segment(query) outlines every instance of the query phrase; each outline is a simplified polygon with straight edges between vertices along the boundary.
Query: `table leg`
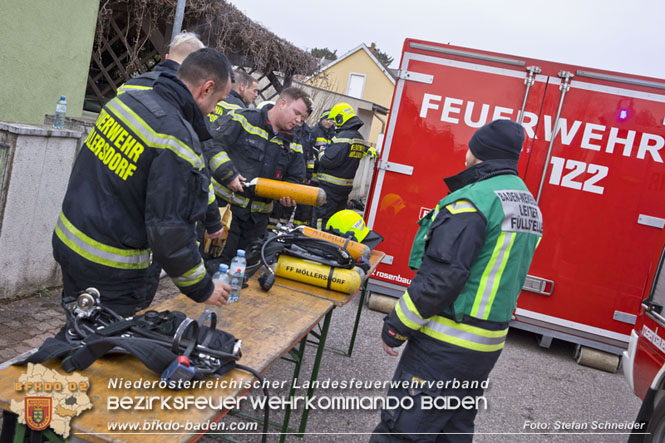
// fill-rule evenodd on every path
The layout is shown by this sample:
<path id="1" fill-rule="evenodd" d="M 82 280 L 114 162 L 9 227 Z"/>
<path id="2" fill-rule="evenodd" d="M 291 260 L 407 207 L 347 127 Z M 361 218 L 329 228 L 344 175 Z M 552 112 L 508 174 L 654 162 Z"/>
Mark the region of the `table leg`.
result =
<path id="1" fill-rule="evenodd" d="M 351 338 L 348 348 L 346 350 L 340 349 L 333 347 L 327 347 L 326 349 L 333 352 L 340 354 L 347 357 L 351 357 L 353 350 L 356 338 L 365 298 L 366 298 L 367 282 L 365 282 L 362 287 L 358 306 L 357 310 Z"/>
<path id="2" fill-rule="evenodd" d="M 355 321 L 354 325 L 351 339 L 348 350 L 345 355 L 348 357 L 351 357 L 353 350 L 357 334 L 357 332 L 366 294 L 367 288 L 367 279 L 363 284 L 362 288 Z"/>
<path id="3" fill-rule="evenodd" d="M 325 316 L 322 330 L 319 339 L 318 346 L 310 379 L 310 384 L 307 393 L 307 400 L 313 397 L 315 382 L 317 379 L 323 354 L 332 315 L 332 309 Z M 306 403 L 305 405 L 300 423 L 298 436 L 302 437 L 305 431 L 308 418 L 309 410 Z"/>
<path id="4" fill-rule="evenodd" d="M 307 341 L 306 335 L 301 341 L 301 342 L 296 355 L 294 358 L 295 362 L 295 366 L 292 378 L 291 388 L 289 392 L 289 398 L 293 398 L 296 390 L 294 380 L 299 376 L 300 370 L 304 357 Z M 280 443 L 284 442 L 286 434 L 289 429 L 288 427 L 290 419 L 291 410 L 290 403 L 286 408 L 282 427 L 280 437 Z"/>
<path id="5" fill-rule="evenodd" d="M 27 428 L 26 425 L 21 424 L 17 424 L 16 431 L 14 435 L 14 443 L 23 443 L 25 436 Z"/>

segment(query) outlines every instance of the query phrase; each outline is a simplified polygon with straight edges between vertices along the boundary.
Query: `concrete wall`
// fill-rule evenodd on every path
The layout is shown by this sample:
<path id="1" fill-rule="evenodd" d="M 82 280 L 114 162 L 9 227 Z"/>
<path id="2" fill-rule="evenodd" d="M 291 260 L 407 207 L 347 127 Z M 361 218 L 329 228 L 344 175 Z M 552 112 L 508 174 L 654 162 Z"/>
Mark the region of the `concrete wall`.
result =
<path id="1" fill-rule="evenodd" d="M 9 298 L 50 286 L 57 286 L 61 284 L 60 270 L 52 256 L 51 236 L 61 208 L 69 177 L 77 151 L 86 132 L 52 129 L 47 127 L 0 122 L 0 149 L 5 155 L 0 154 L 5 159 L 0 170 L 0 298 Z"/>
<path id="2" fill-rule="evenodd" d="M 94 37 L 99 0 L 0 0 L 0 82 L 0 120 L 38 124 L 43 122 L 45 114 L 53 114 L 60 95 L 66 95 L 68 104 L 67 115 L 74 117 L 81 116 Z"/>

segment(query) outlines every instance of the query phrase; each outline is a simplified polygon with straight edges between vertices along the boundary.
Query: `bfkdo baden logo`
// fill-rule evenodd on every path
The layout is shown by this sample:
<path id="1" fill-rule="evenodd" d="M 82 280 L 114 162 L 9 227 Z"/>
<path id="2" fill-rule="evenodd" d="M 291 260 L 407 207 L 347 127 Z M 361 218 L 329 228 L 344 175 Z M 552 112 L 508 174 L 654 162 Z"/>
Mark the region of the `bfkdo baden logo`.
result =
<path id="1" fill-rule="evenodd" d="M 25 374 L 21 375 L 14 383 L 14 391 L 25 394 L 22 400 L 11 400 L 10 410 L 18 415 L 18 422 L 24 424 L 31 429 L 37 431 L 42 431 L 49 427 L 57 434 L 67 438 L 71 432 L 70 421 L 93 406 L 87 394 L 89 383 L 88 378 L 76 373 L 65 375 L 39 364 L 33 364 L 29 363 Z"/>
<path id="2" fill-rule="evenodd" d="M 25 397 L 24 402 L 24 406 L 26 425 L 30 428 L 37 431 L 41 431 L 47 428 L 51 422 L 52 414 L 52 397 Z"/>

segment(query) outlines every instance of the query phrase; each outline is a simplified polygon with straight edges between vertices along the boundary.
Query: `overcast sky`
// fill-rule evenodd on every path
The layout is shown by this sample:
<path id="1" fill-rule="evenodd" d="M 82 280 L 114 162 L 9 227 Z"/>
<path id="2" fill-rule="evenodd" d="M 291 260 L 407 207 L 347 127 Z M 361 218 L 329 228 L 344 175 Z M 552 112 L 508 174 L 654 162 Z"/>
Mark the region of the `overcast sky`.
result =
<path id="1" fill-rule="evenodd" d="M 404 38 L 415 38 L 461 46 L 567 63 L 589 67 L 643 75 L 665 79 L 665 0 L 412 0 L 408 1 L 386 0 L 327 1 L 307 0 L 227 0 L 273 32 L 303 49 L 328 47 L 340 56 L 362 43 L 376 42 L 377 47 L 395 59 L 391 67 L 397 67 Z"/>

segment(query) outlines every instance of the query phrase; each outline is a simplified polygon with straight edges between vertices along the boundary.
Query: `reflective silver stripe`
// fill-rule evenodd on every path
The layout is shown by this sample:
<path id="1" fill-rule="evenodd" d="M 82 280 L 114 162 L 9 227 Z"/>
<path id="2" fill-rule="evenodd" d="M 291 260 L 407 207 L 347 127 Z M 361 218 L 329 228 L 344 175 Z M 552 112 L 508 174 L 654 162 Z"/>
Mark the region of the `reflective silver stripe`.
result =
<path id="1" fill-rule="evenodd" d="M 235 104 L 229 103 L 225 101 L 221 101 L 223 102 L 218 102 L 218 106 L 227 110 L 230 110 L 245 109 L 240 106 Z"/>
<path id="2" fill-rule="evenodd" d="M 273 203 L 271 202 L 267 203 L 255 201 L 253 201 L 251 205 L 251 212 L 266 213 L 271 213 L 273 209 Z"/>
<path id="3" fill-rule="evenodd" d="M 468 201 L 464 200 L 460 200 L 445 206 L 447 207 L 445 208 L 453 215 L 461 213 L 477 212 L 476 208 L 473 204 Z"/>
<path id="4" fill-rule="evenodd" d="M 455 210 L 466 209 L 471 209 L 475 210 L 476 209 L 474 205 L 469 202 L 457 201 L 452 204 L 452 205 Z"/>
<path id="5" fill-rule="evenodd" d="M 225 151 L 221 151 L 212 157 L 209 163 L 210 167 L 213 172 L 221 165 L 230 161 L 230 159 L 228 155 Z"/>
<path id="6" fill-rule="evenodd" d="M 472 308 L 472 316 L 483 319 L 486 318 L 485 313 L 490 301 L 492 294 L 496 292 L 495 283 L 497 287 L 503 273 L 503 267 L 507 258 L 506 254 L 509 250 L 516 233 L 511 233 L 503 232 L 497 241 L 498 242 L 502 241 L 499 251 L 493 253 L 487 266 L 491 266 L 489 274 L 485 275 L 487 269 L 481 278 L 481 284 L 479 287 L 479 292 L 482 288 L 482 297 L 476 314 Z M 478 294 L 476 294 L 476 301 L 478 298 Z"/>
<path id="7" fill-rule="evenodd" d="M 149 90 L 153 89 L 152 86 L 127 85 L 123 84 L 118 90 L 117 95 L 119 95 L 129 90 Z"/>
<path id="8" fill-rule="evenodd" d="M 209 205 L 215 201 L 215 194 L 213 186 L 211 181 L 209 188 L 208 202 L 208 206 Z"/>
<path id="9" fill-rule="evenodd" d="M 194 285 L 202 280 L 206 273 L 205 267 L 203 261 L 201 261 L 198 266 L 186 272 L 186 273 L 179 277 L 172 278 L 173 282 L 180 287 L 184 287 Z"/>
<path id="10" fill-rule="evenodd" d="M 366 143 L 363 139 L 355 138 L 343 138 L 333 137 L 332 140 L 333 143 L 346 143 L 355 144 L 353 143 L 366 145 Z"/>
<path id="11" fill-rule="evenodd" d="M 222 198 L 227 201 L 231 201 L 231 203 L 239 206 L 245 208 L 249 202 L 249 199 L 235 194 L 228 188 L 223 185 L 219 184 L 216 180 L 212 179 L 212 184 L 216 195 Z"/>
<path id="12" fill-rule="evenodd" d="M 92 245 L 80 238 L 66 226 L 62 218 L 62 213 L 57 222 L 57 227 L 67 240 L 92 256 L 92 259 L 97 258 L 100 260 L 91 260 L 101 264 L 121 268 L 125 268 L 122 264 L 149 266 L 150 262 L 150 250 L 126 250 L 127 255 L 114 254 L 114 253 L 100 249 Z M 104 247 L 116 249 L 121 249 L 113 247 L 104 245 Z M 113 262 L 117 262 L 120 266 L 114 266 Z M 95 241 L 95 243 L 102 244 Z"/>
<path id="13" fill-rule="evenodd" d="M 236 113 L 232 113 L 232 119 L 238 121 L 246 132 L 257 135 L 268 141 L 268 133 L 264 130 L 258 127 L 251 125 L 244 116 Z"/>
<path id="14" fill-rule="evenodd" d="M 399 298 L 399 306 L 404 316 L 409 320 L 417 325 L 422 326 L 429 322 L 427 320 L 422 318 L 411 311 L 408 307 L 404 297 Z"/>
<path id="15" fill-rule="evenodd" d="M 424 327 L 432 330 L 436 332 L 474 343 L 481 345 L 499 345 L 505 342 L 507 334 L 496 337 L 490 337 L 484 336 L 468 331 L 463 330 L 437 322 L 436 320 L 432 319 Z M 435 317 L 444 320 L 448 320 L 442 317 Z M 462 327 L 468 327 L 467 325 L 459 324 Z M 487 331 L 491 333 L 495 331 Z"/>
<path id="16" fill-rule="evenodd" d="M 338 178 L 328 174 L 320 173 L 319 171 L 318 176 L 318 180 L 341 186 L 353 186 L 353 179 L 348 179 Z"/>
<path id="17" fill-rule="evenodd" d="M 188 146 L 183 142 L 172 135 L 157 133 L 142 119 L 131 109 L 119 99 L 113 99 L 106 106 L 110 109 L 134 131 L 138 133 L 142 139 L 150 144 L 150 147 L 170 150 L 180 157 L 187 161 L 199 170 L 203 168 L 204 164 L 202 157 L 198 155 Z"/>
<path id="18" fill-rule="evenodd" d="M 298 153 L 303 153 L 303 150 L 302 145 L 295 143 L 290 143 L 290 150 L 295 152 Z"/>

